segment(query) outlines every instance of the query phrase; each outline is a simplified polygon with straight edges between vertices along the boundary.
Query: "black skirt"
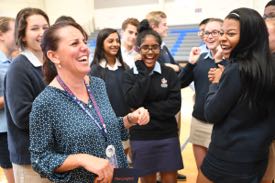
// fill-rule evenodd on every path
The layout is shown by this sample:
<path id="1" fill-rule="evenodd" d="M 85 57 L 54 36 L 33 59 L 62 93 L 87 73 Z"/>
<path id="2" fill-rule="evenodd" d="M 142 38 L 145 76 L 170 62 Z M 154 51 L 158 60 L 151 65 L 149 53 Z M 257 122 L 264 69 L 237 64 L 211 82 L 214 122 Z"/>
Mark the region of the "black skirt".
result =
<path id="1" fill-rule="evenodd" d="M 146 170 L 151 173 L 162 172 L 168 172 L 175 171 L 179 170 L 183 168 L 183 164 L 180 147 L 179 139 L 176 137 L 177 138 L 172 138 L 157 140 L 133 140 L 130 142 L 131 146 L 132 154 L 133 166 L 134 168 Z"/>
<path id="2" fill-rule="evenodd" d="M 256 162 L 247 162 L 249 163 L 237 162 L 227 161 L 216 158 L 215 156 L 210 153 L 208 153 L 204 159 L 201 168 L 202 173 L 210 180 L 216 183 L 260 183 L 266 169 L 267 163 L 267 159 L 258 161 Z"/>

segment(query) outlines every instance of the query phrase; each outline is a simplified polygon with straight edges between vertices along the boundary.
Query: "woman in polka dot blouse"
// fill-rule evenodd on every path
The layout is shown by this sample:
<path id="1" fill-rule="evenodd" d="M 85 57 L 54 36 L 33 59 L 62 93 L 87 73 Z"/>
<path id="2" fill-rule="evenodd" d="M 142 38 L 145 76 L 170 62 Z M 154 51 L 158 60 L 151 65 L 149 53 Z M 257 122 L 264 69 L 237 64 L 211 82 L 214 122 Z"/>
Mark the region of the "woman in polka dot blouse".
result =
<path id="1" fill-rule="evenodd" d="M 146 109 L 140 108 L 130 113 L 123 117 L 116 117 L 108 99 L 105 87 L 104 81 L 95 77 L 87 76 L 90 70 L 89 61 L 89 50 L 86 44 L 87 39 L 87 35 L 83 29 L 77 24 L 72 22 L 61 22 L 50 27 L 45 33 L 41 45 L 44 56 L 44 70 L 46 81 L 50 84 L 34 101 L 30 119 L 30 146 L 32 166 L 39 173 L 54 182 L 87 183 L 92 182 L 96 179 L 102 182 L 111 182 L 114 166 L 121 167 L 127 167 L 127 163 L 121 142 L 121 138 L 127 134 L 126 128 L 136 125 L 144 125 L 148 123 L 149 119 L 149 114 Z M 106 159 L 106 148 L 110 146 L 114 146 L 116 154 L 116 165 Z"/>

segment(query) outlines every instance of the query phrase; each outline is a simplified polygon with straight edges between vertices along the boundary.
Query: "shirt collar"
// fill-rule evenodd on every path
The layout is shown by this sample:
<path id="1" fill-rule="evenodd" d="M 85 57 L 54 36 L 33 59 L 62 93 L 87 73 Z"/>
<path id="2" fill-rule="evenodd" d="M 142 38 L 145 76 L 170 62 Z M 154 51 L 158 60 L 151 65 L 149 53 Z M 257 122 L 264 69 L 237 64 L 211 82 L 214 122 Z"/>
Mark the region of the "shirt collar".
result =
<path id="1" fill-rule="evenodd" d="M 152 75 L 154 71 L 155 72 L 156 72 L 160 74 L 163 73 L 161 71 L 161 67 L 159 63 L 157 62 L 156 62 L 154 67 L 152 71 L 151 71 L 149 75 Z M 133 70 L 134 75 L 135 74 L 139 74 L 138 70 L 137 69 L 136 65 L 134 65 Z"/>
<path id="2" fill-rule="evenodd" d="M 107 65 L 107 61 L 105 59 L 101 59 L 99 65 L 104 68 L 106 68 L 106 66 L 109 70 L 113 70 L 113 71 L 118 69 L 118 67 L 122 66 L 122 65 L 116 57 L 116 61 L 114 65 L 112 66 L 111 67 L 108 63 Z"/>
<path id="3" fill-rule="evenodd" d="M 29 50 L 26 49 L 20 53 L 25 56 L 26 56 L 29 61 L 31 62 L 34 67 L 41 67 L 43 65 L 41 61 Z"/>
<path id="4" fill-rule="evenodd" d="M 165 46 L 166 46 L 165 42 L 163 40 L 161 44 L 161 49 Z"/>
<path id="5" fill-rule="evenodd" d="M 9 60 L 6 55 L 5 56 L 4 52 L 0 51 L 0 62 L 5 63 L 9 63 L 10 62 L 10 58 Z"/>
<path id="6" fill-rule="evenodd" d="M 206 53 L 207 53 L 204 58 L 205 59 L 209 58 L 213 60 L 213 57 L 209 49 Z"/>

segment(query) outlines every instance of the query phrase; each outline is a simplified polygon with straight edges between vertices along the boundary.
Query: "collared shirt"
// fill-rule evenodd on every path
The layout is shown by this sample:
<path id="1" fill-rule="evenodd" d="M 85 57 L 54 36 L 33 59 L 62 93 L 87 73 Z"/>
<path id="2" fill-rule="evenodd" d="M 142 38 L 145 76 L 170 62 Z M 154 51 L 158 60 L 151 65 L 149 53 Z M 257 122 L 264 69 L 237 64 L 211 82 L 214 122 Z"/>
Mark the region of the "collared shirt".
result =
<path id="1" fill-rule="evenodd" d="M 104 68 L 106 68 L 106 67 L 110 70 L 114 71 L 118 69 L 118 67 L 122 66 L 118 59 L 116 57 L 116 61 L 114 65 L 113 66 L 109 65 L 105 59 L 101 59 L 99 65 Z"/>
<path id="2" fill-rule="evenodd" d="M 156 72 L 160 74 L 163 73 L 161 71 L 161 67 L 159 63 L 157 62 L 156 62 L 153 69 L 150 73 L 149 75 L 152 75 L 154 71 L 155 72 Z M 139 74 L 138 70 L 135 64 L 133 68 L 133 73 L 135 74 Z"/>
<path id="3" fill-rule="evenodd" d="M 165 44 L 163 40 L 161 44 L 161 49 L 165 46 L 167 45 Z"/>
<path id="4" fill-rule="evenodd" d="M 205 55 L 204 59 L 210 58 L 210 59 L 214 60 L 214 59 L 210 50 L 208 50 L 206 55 Z"/>
<path id="5" fill-rule="evenodd" d="M 204 53 L 209 51 L 209 50 L 206 45 L 207 44 L 203 44 L 199 46 L 200 50 L 200 53 Z"/>
<path id="6" fill-rule="evenodd" d="M 27 50 L 22 51 L 21 54 L 27 57 L 27 59 L 31 62 L 34 67 L 41 67 L 43 65 L 41 61 L 29 50 L 25 49 Z"/>
<path id="7" fill-rule="evenodd" d="M 121 46 L 121 51 L 123 59 L 124 62 L 131 68 L 133 68 L 135 64 L 133 63 L 135 63 L 135 59 L 134 59 L 138 54 L 138 52 L 137 52 L 133 49 L 129 51 L 127 51 L 125 47 Z"/>
<path id="8" fill-rule="evenodd" d="M 5 54 L 1 51 L 0 52 L 0 97 L 3 97 L 4 95 L 4 79 L 7 71 L 10 64 L 10 61 Z M 0 109 L 0 133 L 5 132 L 7 132 L 7 123 L 6 116 L 3 107 L 3 109 Z"/>

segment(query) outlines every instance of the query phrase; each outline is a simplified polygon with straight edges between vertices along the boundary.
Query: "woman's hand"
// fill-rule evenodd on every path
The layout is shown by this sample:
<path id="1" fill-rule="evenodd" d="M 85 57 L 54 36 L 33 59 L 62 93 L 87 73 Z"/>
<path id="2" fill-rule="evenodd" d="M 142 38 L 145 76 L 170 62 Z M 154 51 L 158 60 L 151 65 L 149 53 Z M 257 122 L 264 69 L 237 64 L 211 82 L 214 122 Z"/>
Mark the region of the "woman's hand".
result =
<path id="1" fill-rule="evenodd" d="M 134 62 L 136 63 L 135 64 L 139 74 L 143 76 L 145 76 L 149 75 L 150 71 L 146 66 L 144 62 L 142 60 L 138 60 Z"/>
<path id="2" fill-rule="evenodd" d="M 150 120 L 150 118 L 148 110 L 142 107 L 139 108 L 132 112 L 127 114 L 124 118 L 124 123 L 126 128 L 128 128 L 134 125 L 146 125 Z"/>
<path id="3" fill-rule="evenodd" d="M 141 54 L 136 54 L 134 57 L 134 61 L 141 60 L 142 59 Z"/>
<path id="4" fill-rule="evenodd" d="M 218 68 L 210 68 L 209 72 L 208 73 L 208 77 L 210 82 L 213 83 L 219 83 L 219 81 L 224 70 L 224 66 L 223 66 L 219 64 L 218 63 Z"/>
<path id="5" fill-rule="evenodd" d="M 218 63 L 223 60 L 224 56 L 223 55 L 223 51 L 220 45 L 216 48 L 216 50 L 215 55 L 213 57 L 215 61 L 215 63 Z"/>
<path id="6" fill-rule="evenodd" d="M 200 48 L 198 47 L 193 47 L 190 52 L 189 57 L 189 63 L 194 64 L 196 63 L 200 55 Z"/>
<path id="7" fill-rule="evenodd" d="M 108 160 L 101 158 L 96 157 L 88 154 L 80 154 L 78 158 L 78 160 L 83 168 L 90 172 L 91 172 L 97 175 L 97 176 L 94 182 L 107 183 L 111 183 L 112 181 L 113 176 L 114 168 Z"/>

